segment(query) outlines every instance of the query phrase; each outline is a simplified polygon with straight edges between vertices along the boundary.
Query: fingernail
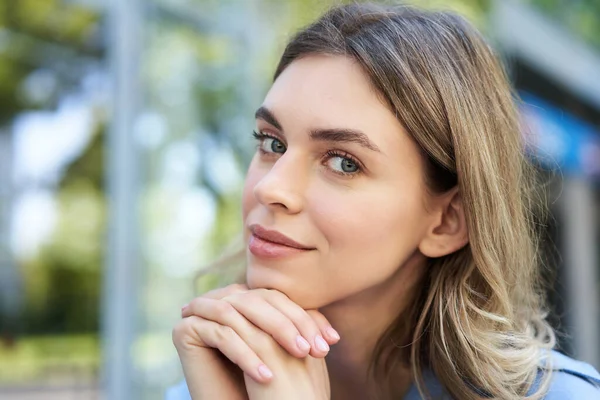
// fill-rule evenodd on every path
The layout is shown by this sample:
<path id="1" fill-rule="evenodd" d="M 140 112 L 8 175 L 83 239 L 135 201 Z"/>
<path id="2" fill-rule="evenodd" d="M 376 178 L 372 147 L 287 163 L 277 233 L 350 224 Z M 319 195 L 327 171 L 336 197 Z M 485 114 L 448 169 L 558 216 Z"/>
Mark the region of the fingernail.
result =
<path id="1" fill-rule="evenodd" d="M 325 352 L 329 351 L 329 346 L 325 340 L 319 335 L 315 337 L 315 344 L 318 350 Z"/>
<path id="2" fill-rule="evenodd" d="M 331 327 L 328 327 L 326 331 L 329 337 L 335 340 L 340 340 L 340 336 L 336 330 Z"/>
<path id="3" fill-rule="evenodd" d="M 310 350 L 310 345 L 302 336 L 298 335 L 296 339 L 296 342 L 298 347 L 302 352 L 306 352 Z"/>
<path id="4" fill-rule="evenodd" d="M 264 378 L 269 379 L 273 377 L 273 373 L 271 371 L 266 365 L 262 364 L 258 367 L 259 374 Z"/>
<path id="5" fill-rule="evenodd" d="M 186 304 L 182 306 L 181 311 L 183 312 L 188 308 L 189 304 Z"/>

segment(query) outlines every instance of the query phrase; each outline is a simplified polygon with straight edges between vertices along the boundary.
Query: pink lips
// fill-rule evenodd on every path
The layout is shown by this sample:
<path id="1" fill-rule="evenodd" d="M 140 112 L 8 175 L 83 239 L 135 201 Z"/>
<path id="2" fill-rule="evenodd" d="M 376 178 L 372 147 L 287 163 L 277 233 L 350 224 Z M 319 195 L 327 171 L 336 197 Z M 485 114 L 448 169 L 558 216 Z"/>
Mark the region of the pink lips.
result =
<path id="1" fill-rule="evenodd" d="M 249 227 L 252 234 L 249 241 L 248 247 L 251 253 L 257 257 L 272 258 L 276 258 L 288 256 L 316 249 L 297 242 L 277 231 L 266 229 L 259 225 L 255 224 Z"/>

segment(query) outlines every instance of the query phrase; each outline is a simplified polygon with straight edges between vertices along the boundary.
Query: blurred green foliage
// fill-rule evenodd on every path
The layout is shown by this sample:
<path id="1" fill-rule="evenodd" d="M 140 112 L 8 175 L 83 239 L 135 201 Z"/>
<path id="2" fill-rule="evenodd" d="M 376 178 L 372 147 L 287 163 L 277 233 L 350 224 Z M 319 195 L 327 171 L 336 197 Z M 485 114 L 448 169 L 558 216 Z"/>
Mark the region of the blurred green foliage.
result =
<path id="1" fill-rule="evenodd" d="M 55 189 L 58 206 L 58 219 L 56 228 L 49 242 L 35 255 L 17 261 L 25 290 L 25 306 L 16 328 L 20 334 L 41 334 L 98 331 L 99 293 L 101 279 L 102 251 L 105 220 L 103 186 L 103 126 L 98 119 L 95 133 L 88 146 L 68 168 Z M 11 121 L 23 111 L 40 109 L 51 110 L 57 107 L 61 99 L 79 89 L 89 68 L 97 66 L 103 62 L 104 53 L 98 36 L 102 17 L 97 13 L 73 3 L 56 0 L 15 0 L 0 2 L 0 105 L 0 127 L 9 128 Z M 42 98 L 28 95 L 26 88 L 28 78 L 39 71 L 44 71 L 54 78 L 56 84 Z"/>
<path id="2" fill-rule="evenodd" d="M 7 0 L 0 3 L 0 105 L 0 126 L 9 123 L 16 114 L 23 110 L 35 108 L 52 106 L 65 90 L 79 84 L 77 71 L 80 60 L 87 58 L 97 58 L 103 55 L 97 35 L 100 16 L 82 7 L 57 0 Z M 41 68 L 50 69 L 59 76 L 61 85 L 44 104 L 38 104 L 24 96 L 21 89 L 24 81 L 30 73 Z M 69 69 L 69 62 L 74 62 Z"/>
<path id="3" fill-rule="evenodd" d="M 104 149 L 103 134 L 104 130 L 99 126 L 85 151 L 68 167 L 61 181 L 56 195 L 58 202 L 58 221 L 51 239 L 33 259 L 23 261 L 22 266 L 25 277 L 27 297 L 24 329 L 26 333 L 44 334 L 95 332 L 99 329 L 100 298 L 106 219 L 103 172 L 103 157 Z"/>
<path id="4" fill-rule="evenodd" d="M 526 2 L 532 5 L 564 26 L 570 31 L 597 49 L 600 49 L 600 0 L 526 0 Z"/>
<path id="5" fill-rule="evenodd" d="M 99 340 L 97 335 L 68 335 L 62 334 L 55 336 L 34 336 L 21 339 L 16 343 L 14 347 L 6 348 L 0 346 L 0 385 L 24 385 L 29 383 L 33 380 L 51 380 L 57 384 L 67 376 L 76 376 L 82 383 L 97 379 L 100 362 Z"/>

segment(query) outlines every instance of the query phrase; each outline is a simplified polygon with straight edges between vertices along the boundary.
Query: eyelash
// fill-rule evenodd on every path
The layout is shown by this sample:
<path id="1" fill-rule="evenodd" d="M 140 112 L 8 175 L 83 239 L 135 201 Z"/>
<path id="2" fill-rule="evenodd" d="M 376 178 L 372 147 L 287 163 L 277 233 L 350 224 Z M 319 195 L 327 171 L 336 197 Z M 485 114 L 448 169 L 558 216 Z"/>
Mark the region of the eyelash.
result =
<path id="1" fill-rule="evenodd" d="M 331 170 L 334 173 L 348 178 L 352 178 L 357 176 L 363 173 L 364 169 L 361 163 L 354 157 L 350 154 L 346 152 L 337 150 L 328 150 L 325 154 L 326 158 L 329 159 L 334 157 L 338 157 L 350 160 L 357 166 L 357 171 L 350 173 L 343 172 Z M 256 140 L 261 141 L 267 138 L 270 138 L 276 140 L 281 141 L 278 137 L 262 132 L 253 131 L 252 135 Z M 260 149 L 260 143 L 256 146 L 259 152 L 264 155 L 271 154 L 266 152 L 261 148 Z"/>
<path id="2" fill-rule="evenodd" d="M 261 140 L 266 138 L 270 138 L 274 139 L 279 140 L 277 137 L 270 135 L 266 134 L 262 132 L 253 131 L 252 134 L 253 137 L 258 140 Z"/>

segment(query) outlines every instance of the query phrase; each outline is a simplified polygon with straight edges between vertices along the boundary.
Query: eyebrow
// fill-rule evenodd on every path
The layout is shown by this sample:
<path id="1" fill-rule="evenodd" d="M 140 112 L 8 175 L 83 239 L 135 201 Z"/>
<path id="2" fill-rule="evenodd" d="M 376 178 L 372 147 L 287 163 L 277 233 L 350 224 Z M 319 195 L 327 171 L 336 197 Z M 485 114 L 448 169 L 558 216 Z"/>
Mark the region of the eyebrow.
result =
<path id="1" fill-rule="evenodd" d="M 343 128 L 331 128 L 329 129 L 315 129 L 310 131 L 310 139 L 318 141 L 356 143 L 375 152 L 381 152 L 381 150 L 370 140 L 366 134 L 358 130 Z M 282 126 L 270 110 L 263 106 L 261 106 L 255 113 L 255 119 L 261 119 L 272 125 L 279 130 L 283 131 Z"/>

